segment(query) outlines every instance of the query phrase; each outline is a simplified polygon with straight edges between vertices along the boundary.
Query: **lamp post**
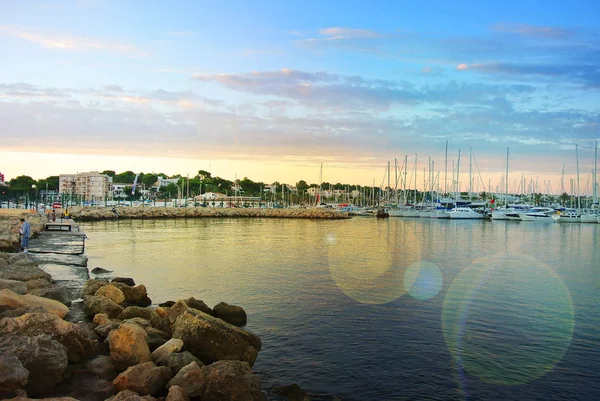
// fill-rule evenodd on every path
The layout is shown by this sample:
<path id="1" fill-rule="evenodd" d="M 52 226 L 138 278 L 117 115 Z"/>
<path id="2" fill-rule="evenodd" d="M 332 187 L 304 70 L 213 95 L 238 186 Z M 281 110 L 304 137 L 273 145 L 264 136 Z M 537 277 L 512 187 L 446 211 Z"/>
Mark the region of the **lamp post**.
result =
<path id="1" fill-rule="evenodd" d="M 37 205 L 38 199 L 37 201 L 38 196 L 37 187 L 35 184 L 32 184 L 31 187 L 33 189 L 35 189 L 35 194 L 36 192 L 35 199 L 35 209 L 37 213 L 37 209 L 38 203 Z"/>

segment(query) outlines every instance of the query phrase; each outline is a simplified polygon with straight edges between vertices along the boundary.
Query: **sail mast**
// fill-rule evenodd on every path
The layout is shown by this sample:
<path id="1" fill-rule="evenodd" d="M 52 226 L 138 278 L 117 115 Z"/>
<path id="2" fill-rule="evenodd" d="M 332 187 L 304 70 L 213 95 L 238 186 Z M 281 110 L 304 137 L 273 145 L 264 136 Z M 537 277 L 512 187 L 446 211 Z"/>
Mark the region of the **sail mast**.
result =
<path id="1" fill-rule="evenodd" d="M 505 207 L 508 207 L 508 172 L 509 154 L 509 149 L 507 146 L 506 163 L 506 179 L 505 198 Z"/>
<path id="2" fill-rule="evenodd" d="M 580 187 L 579 168 L 578 149 L 578 145 L 575 145 L 576 147 L 577 175 L 577 209 L 579 210 L 581 209 L 580 198 Z"/>
<path id="3" fill-rule="evenodd" d="M 447 196 L 447 177 L 448 157 L 448 140 L 446 140 L 445 149 L 445 164 L 444 183 L 444 195 Z"/>

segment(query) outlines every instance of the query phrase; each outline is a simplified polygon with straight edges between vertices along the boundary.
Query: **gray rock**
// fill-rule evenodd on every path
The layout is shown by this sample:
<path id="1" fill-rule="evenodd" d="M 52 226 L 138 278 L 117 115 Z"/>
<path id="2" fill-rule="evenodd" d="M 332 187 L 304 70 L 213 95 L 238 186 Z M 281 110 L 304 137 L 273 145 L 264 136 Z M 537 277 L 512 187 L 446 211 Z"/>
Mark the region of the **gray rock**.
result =
<path id="1" fill-rule="evenodd" d="M 67 394 L 79 400 L 92 401 L 103 401 L 117 393 L 117 390 L 112 382 L 98 377 L 90 372 L 82 371 L 78 371 L 62 383 L 54 392 L 61 394 Z"/>
<path id="2" fill-rule="evenodd" d="M 131 287 L 136 286 L 135 282 L 133 278 L 123 277 L 116 277 L 112 279 L 111 282 L 116 282 L 124 284 Z"/>
<path id="3" fill-rule="evenodd" d="M 27 293 L 28 291 L 26 284 L 24 282 L 15 280 L 0 279 L 0 290 L 4 289 L 8 289 L 18 294 L 23 295 Z"/>
<path id="4" fill-rule="evenodd" d="M 169 388 L 169 391 L 165 401 L 189 401 L 189 397 L 187 393 L 182 387 L 175 385 L 174 385 Z"/>
<path id="5" fill-rule="evenodd" d="M 238 360 L 247 362 L 253 366 L 262 344 L 259 337 L 204 313 L 190 309 L 178 317 L 173 326 L 173 337 L 183 340 L 186 348 L 206 364 L 221 360 Z"/>
<path id="6" fill-rule="evenodd" d="M 14 354 L 0 354 L 0 393 L 5 393 L 22 387 L 26 385 L 29 374 L 29 371 L 24 368 L 20 360 Z"/>
<path id="7" fill-rule="evenodd" d="M 25 282 L 32 280 L 43 278 L 48 282 L 52 282 L 52 277 L 47 273 L 38 267 L 36 263 L 28 259 L 24 256 L 16 258 L 11 256 L 8 261 L 8 264 L 0 268 L 0 279 L 15 280 Z M 14 254 L 17 255 L 25 255 L 23 254 Z"/>
<path id="8" fill-rule="evenodd" d="M 158 363 L 160 360 L 164 359 L 174 352 L 179 352 L 182 348 L 184 344 L 182 340 L 174 338 L 172 338 L 164 344 L 152 352 L 151 356 L 154 361 Z"/>
<path id="9" fill-rule="evenodd" d="M 247 321 L 247 317 L 246 313 L 242 307 L 229 304 L 222 302 L 213 307 L 214 316 L 230 324 L 240 326 L 245 325 Z"/>
<path id="10" fill-rule="evenodd" d="M 52 280 L 48 280 L 45 278 L 37 278 L 39 279 L 35 279 L 27 281 L 25 283 L 29 291 L 40 288 L 48 287 L 52 285 Z"/>
<path id="11" fill-rule="evenodd" d="M 121 323 L 117 321 L 110 321 L 110 322 L 100 325 L 94 328 L 94 332 L 103 339 L 108 337 L 111 331 L 118 329 L 120 327 Z"/>
<path id="12" fill-rule="evenodd" d="M 19 335 L 4 335 L 0 344 L 0 354 L 10 354 L 16 356 L 29 373 L 28 383 L 25 388 L 28 394 L 38 395 L 46 393 L 50 390 L 63 379 L 67 365 L 67 352 L 64 346 L 54 340 L 48 335 L 43 334 L 34 337 Z"/>
<path id="13" fill-rule="evenodd" d="M 142 307 L 151 305 L 151 301 L 147 294 L 146 287 L 142 284 L 132 287 L 122 283 L 116 282 L 111 283 L 121 290 L 124 294 L 126 303 L 132 305 L 142 306 Z"/>
<path id="14" fill-rule="evenodd" d="M 7 289 L 0 290 L 0 307 L 2 310 L 13 309 L 42 307 L 48 312 L 63 318 L 69 313 L 69 308 L 63 304 L 57 301 L 29 294 L 21 295 L 15 293 Z"/>
<path id="15" fill-rule="evenodd" d="M 118 317 L 118 319 L 123 320 L 139 317 L 145 319 L 150 322 L 153 327 L 160 321 L 160 317 L 154 309 L 150 308 L 145 308 L 137 306 L 130 306 L 125 308 L 122 312 Z"/>
<path id="16" fill-rule="evenodd" d="M 100 267 L 96 267 L 90 271 L 92 272 L 90 273 L 97 274 L 101 274 L 110 273 L 113 271 L 105 269 Z"/>
<path id="17" fill-rule="evenodd" d="M 81 291 L 81 294 L 82 298 L 89 295 L 94 295 L 99 288 L 103 286 L 107 285 L 110 283 L 106 280 L 98 279 L 89 279 L 84 285 Z"/>
<path id="18" fill-rule="evenodd" d="M 89 295 L 84 297 L 84 312 L 88 317 L 92 317 L 99 313 L 103 313 L 107 314 L 111 318 L 116 318 L 123 310 L 123 308 L 112 300 L 106 297 Z"/>
<path id="19" fill-rule="evenodd" d="M 219 361 L 202 369 L 207 371 L 206 376 L 207 383 L 202 396 L 202 399 L 214 401 L 226 401 L 230 400 L 249 401 L 267 401 L 261 390 L 260 378 L 253 374 L 248 363 L 239 361 L 227 361 Z"/>
<path id="20" fill-rule="evenodd" d="M 75 324 L 65 321 L 55 315 L 47 313 L 29 313 L 16 318 L 5 318 L 0 321 L 0 333 L 21 336 L 36 336 L 42 334 L 48 335 L 54 340 L 58 342 L 65 347 L 68 357 L 69 362 L 78 362 L 92 355 L 97 351 L 98 345 L 98 340 L 88 332 Z"/>
<path id="21" fill-rule="evenodd" d="M 179 353 L 173 353 L 167 356 L 166 358 L 159 360 L 157 364 L 162 366 L 166 366 L 170 368 L 173 375 L 175 375 L 184 367 L 194 362 L 201 367 L 205 365 L 197 358 L 193 354 L 188 351 L 184 351 Z"/>
<path id="22" fill-rule="evenodd" d="M 200 397 L 204 392 L 206 385 L 206 371 L 199 365 L 195 362 L 193 362 L 182 368 L 169 382 L 167 386 L 169 388 L 173 386 L 179 386 L 187 393 L 189 397 Z"/>
<path id="23" fill-rule="evenodd" d="M 290 401 L 310 401 L 311 399 L 307 392 L 305 391 L 296 384 L 291 384 L 291 385 L 275 387 L 271 391 L 275 394 L 286 398 Z"/>
<path id="24" fill-rule="evenodd" d="M 146 341 L 151 351 L 155 350 L 164 344 L 170 339 L 169 335 L 168 335 L 160 330 L 150 327 L 145 328 L 147 335 Z"/>
<path id="25" fill-rule="evenodd" d="M 41 307 L 31 307 L 27 308 L 22 308 L 10 309 L 3 311 L 5 312 L 0 313 L 0 319 L 7 317 L 11 317 L 12 318 L 21 316 L 27 313 L 45 313 L 48 311 L 47 310 Z"/>
<path id="26" fill-rule="evenodd" d="M 125 390 L 120 392 L 116 395 L 105 400 L 108 401 L 155 401 L 155 398 L 149 395 L 141 396 L 134 392 L 130 390 Z"/>
<path id="27" fill-rule="evenodd" d="M 71 297 L 69 291 L 65 288 L 57 286 L 50 286 L 48 287 L 37 288 L 30 291 L 30 294 L 50 299 L 55 300 L 62 303 L 67 306 L 71 306 Z"/>
<path id="28" fill-rule="evenodd" d="M 165 301 L 167 302 L 160 303 L 159 306 L 162 307 L 173 307 L 171 306 L 175 305 L 175 301 Z"/>
<path id="29" fill-rule="evenodd" d="M 139 317 L 135 317 L 133 318 L 125 319 L 124 318 L 123 323 L 129 323 L 136 324 L 141 327 L 145 329 L 151 327 L 153 327 L 152 326 L 149 321 L 143 318 Z"/>
<path id="30" fill-rule="evenodd" d="M 214 314 L 213 310 L 204 303 L 205 302 L 201 300 L 197 300 L 193 297 L 191 297 L 182 301 L 189 307 L 200 311 L 212 316 L 214 316 Z"/>
<path id="31" fill-rule="evenodd" d="M 87 370 L 98 377 L 105 380 L 112 381 L 117 375 L 116 369 L 109 356 L 100 356 L 96 358 L 87 362 L 86 365 Z"/>
<path id="32" fill-rule="evenodd" d="M 131 366 L 126 370 L 118 375 L 113 382 L 118 391 L 129 390 L 133 391 L 141 395 L 156 395 L 163 391 L 164 387 L 171 378 L 171 370 L 162 366 L 158 367 L 152 362 L 146 362 L 137 365 Z"/>

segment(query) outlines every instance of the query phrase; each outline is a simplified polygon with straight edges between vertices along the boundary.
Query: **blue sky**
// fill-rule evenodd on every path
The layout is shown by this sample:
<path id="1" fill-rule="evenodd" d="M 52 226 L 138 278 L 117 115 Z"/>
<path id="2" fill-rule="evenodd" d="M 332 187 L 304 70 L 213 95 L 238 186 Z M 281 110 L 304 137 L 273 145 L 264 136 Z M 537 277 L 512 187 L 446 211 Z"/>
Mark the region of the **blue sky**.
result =
<path id="1" fill-rule="evenodd" d="M 596 20 L 600 6 L 595 2 L 415 2 L 313 1 L 291 2 L 259 1 L 126 1 L 82 0 L 78 1 L 4 1 L 0 3 L 0 123 L 3 140 L 0 169 L 9 176 L 26 172 L 40 178 L 57 169 L 86 170 L 107 168 L 192 173 L 211 164 L 216 174 L 293 182 L 311 173 L 316 180 L 321 160 L 329 166 L 327 180 L 370 184 L 373 178 L 380 181 L 386 161 L 418 153 L 421 171 L 430 155 L 436 162 L 436 170 L 443 167 L 445 140 L 450 140 L 450 158 L 473 147 L 483 180 L 498 182 L 504 168 L 505 147 L 511 147 L 513 174 L 558 183 L 563 163 L 569 177 L 575 172 L 575 144 L 579 146 L 582 173 L 590 175 L 594 142 L 599 138 L 600 34 Z M 27 156 L 40 162 L 18 167 L 18 159 Z"/>

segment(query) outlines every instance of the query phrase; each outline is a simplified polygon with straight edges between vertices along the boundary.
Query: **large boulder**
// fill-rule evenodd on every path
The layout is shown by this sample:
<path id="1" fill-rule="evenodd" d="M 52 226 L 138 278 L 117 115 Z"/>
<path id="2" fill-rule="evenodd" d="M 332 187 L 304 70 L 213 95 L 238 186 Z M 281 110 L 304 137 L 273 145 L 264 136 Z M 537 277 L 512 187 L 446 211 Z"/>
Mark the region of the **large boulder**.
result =
<path id="1" fill-rule="evenodd" d="M 174 385 L 169 388 L 168 394 L 165 401 L 189 401 L 189 397 L 187 393 L 182 387 L 175 385 Z"/>
<path id="2" fill-rule="evenodd" d="M 165 357 L 157 361 L 157 364 L 161 366 L 166 366 L 170 368 L 173 375 L 175 375 L 183 368 L 194 362 L 200 367 L 205 365 L 201 361 L 188 351 L 184 351 L 179 353 L 172 353 Z"/>
<path id="3" fill-rule="evenodd" d="M 29 376 L 29 371 L 24 368 L 20 360 L 14 354 L 0 354 L 0 394 L 9 392 L 16 389 L 24 387 L 27 383 L 27 380 Z"/>
<path id="4" fill-rule="evenodd" d="M 275 387 L 271 390 L 275 394 L 287 398 L 288 401 L 311 401 L 311 397 L 309 396 L 307 392 L 294 383 L 294 384 L 283 386 Z"/>
<path id="5" fill-rule="evenodd" d="M 114 365 L 111 360 L 109 356 L 100 356 L 96 358 L 87 362 L 85 366 L 87 370 L 96 376 L 105 380 L 112 381 L 116 377 L 117 373 Z"/>
<path id="6" fill-rule="evenodd" d="M 116 395 L 105 400 L 106 401 L 153 401 L 156 399 L 149 395 L 142 396 L 130 390 L 125 390 L 120 392 Z"/>
<path id="7" fill-rule="evenodd" d="M 66 288 L 53 285 L 48 287 L 42 287 L 34 289 L 29 292 L 30 294 L 54 300 L 60 302 L 66 306 L 70 306 L 72 300 L 69 292 Z"/>
<path id="8" fill-rule="evenodd" d="M 68 394 L 79 400 L 92 401 L 103 401 L 117 393 L 117 390 L 111 381 L 106 380 L 95 375 L 93 373 L 82 370 L 78 370 L 72 375 L 68 379 L 64 380 L 54 392 L 58 394 Z"/>
<path id="9" fill-rule="evenodd" d="M 89 279 L 84 285 L 81 291 L 81 295 L 83 299 L 85 296 L 94 295 L 98 290 L 98 289 L 109 284 L 110 283 L 106 280 L 98 279 Z"/>
<path id="10" fill-rule="evenodd" d="M 151 351 L 155 350 L 170 340 L 170 336 L 164 332 L 160 330 L 156 329 L 152 327 L 147 327 L 145 328 L 147 335 L 146 341 Z"/>
<path id="11" fill-rule="evenodd" d="M 193 309 L 189 309 L 181 314 L 175 321 L 173 325 L 172 336 L 184 341 L 186 348 L 206 364 L 221 360 L 238 360 L 247 362 L 252 366 L 261 348 L 261 341 L 259 337 L 213 317 Z"/>
<path id="12" fill-rule="evenodd" d="M 134 324 L 122 324 L 118 329 L 112 330 L 108 336 L 111 360 L 117 369 L 124 370 L 131 366 L 146 362 L 151 361 L 151 356 L 149 348 L 146 342 L 146 331 L 142 328 Z"/>
<path id="13" fill-rule="evenodd" d="M 109 298 L 101 296 L 85 296 L 83 304 L 84 308 L 84 312 L 88 317 L 92 317 L 99 313 L 103 313 L 107 314 L 111 318 L 115 318 L 123 311 L 122 307 Z"/>
<path id="14" fill-rule="evenodd" d="M 121 304 L 125 301 L 125 297 L 123 293 L 120 289 L 113 285 L 109 285 L 103 286 L 98 289 L 94 295 L 107 297 L 117 304 Z"/>
<path id="15" fill-rule="evenodd" d="M 204 390 L 202 399 L 214 401 L 227 401 L 231 400 L 246 401 L 266 401 L 266 399 L 261 391 L 261 383 L 259 377 L 253 374 L 248 363 L 239 361 L 220 361 L 202 368 L 207 371 L 206 378 L 206 386 Z"/>
<path id="16" fill-rule="evenodd" d="M 168 383 L 168 387 L 178 386 L 184 389 L 188 396 L 194 398 L 202 395 L 206 386 L 206 371 L 202 370 L 203 366 L 193 362 L 181 369 Z"/>
<path id="17" fill-rule="evenodd" d="M 28 394 L 45 394 L 63 379 L 67 365 L 67 352 L 65 347 L 47 335 L 42 334 L 33 337 L 20 335 L 3 335 L 0 344 L 0 354 L 4 354 L 13 355 L 18 358 L 22 365 L 29 373 L 27 384 L 25 388 Z"/>
<path id="18" fill-rule="evenodd" d="M 52 284 L 51 280 L 48 280 L 44 278 L 39 278 L 37 279 L 29 280 L 25 282 L 26 285 L 29 291 L 37 289 L 51 286 Z"/>
<path id="19" fill-rule="evenodd" d="M 36 262 L 30 260 L 23 254 L 13 254 L 16 255 L 24 255 L 17 257 L 10 256 L 7 263 L 0 266 L 0 279 L 15 280 L 25 282 L 42 278 L 49 282 L 52 282 L 52 277 L 47 273 L 38 267 Z"/>
<path id="20" fill-rule="evenodd" d="M 171 372 L 169 368 L 161 366 L 157 367 L 153 362 L 147 362 L 132 366 L 118 375 L 113 382 L 118 391 L 129 390 L 133 391 L 141 395 L 156 395 L 162 391 L 167 383 L 171 378 Z"/>
<path id="21" fill-rule="evenodd" d="M 248 363 L 239 361 L 219 361 L 207 366 L 201 367 L 195 363 L 193 363 L 183 368 L 168 384 L 169 388 L 175 386 L 179 386 L 185 390 L 189 397 L 203 400 L 220 401 L 238 400 L 241 401 L 265 401 L 266 399 L 262 393 L 260 379 L 253 374 Z"/>
<path id="22" fill-rule="evenodd" d="M 12 291 L 20 295 L 25 295 L 28 291 L 26 284 L 24 282 L 16 280 L 0 279 L 0 290 L 5 289 L 11 290 Z"/>
<path id="23" fill-rule="evenodd" d="M 172 338 L 164 344 L 162 345 L 152 352 L 151 356 L 154 361 L 157 362 L 167 357 L 171 354 L 175 352 L 179 352 L 182 348 L 184 344 L 182 340 L 176 338 Z"/>
<path id="24" fill-rule="evenodd" d="M 161 319 L 154 309 L 150 308 L 145 308 L 137 306 L 130 306 L 125 308 L 122 312 L 118 317 L 119 320 L 124 320 L 139 317 L 145 319 L 150 322 L 151 326 L 156 326 Z"/>
<path id="25" fill-rule="evenodd" d="M 40 307 L 34 307 L 30 308 L 26 308 L 8 309 L 0 313 L 0 319 L 9 317 L 12 318 L 18 317 L 23 315 L 27 313 L 47 313 L 47 312 L 44 308 Z"/>
<path id="26" fill-rule="evenodd" d="M 6 309 L 31 308 L 40 307 L 44 308 L 47 312 L 63 318 L 69 313 L 69 308 L 63 304 L 57 301 L 33 295 L 19 295 L 7 289 L 0 290 L 0 308 L 3 307 Z"/>
<path id="27" fill-rule="evenodd" d="M 98 343 L 97 339 L 88 332 L 75 324 L 65 321 L 54 315 L 47 313 L 29 313 L 16 318 L 7 318 L 0 320 L 0 331 L 3 335 L 8 334 L 23 336 L 35 336 L 41 334 L 49 335 L 52 339 L 58 342 L 64 346 L 67 352 L 69 362 L 78 362 L 92 355 L 97 351 Z"/>
<path id="28" fill-rule="evenodd" d="M 193 297 L 191 297 L 182 301 L 189 307 L 200 311 L 212 316 L 214 316 L 214 313 L 212 309 L 201 300 L 197 300 Z"/>
<path id="29" fill-rule="evenodd" d="M 123 277 L 116 277 L 112 279 L 111 282 L 116 283 L 121 283 L 131 287 L 133 287 L 136 285 L 134 280 L 133 278 Z"/>
<path id="30" fill-rule="evenodd" d="M 120 289 L 123 293 L 127 304 L 141 306 L 148 306 L 152 303 L 150 299 L 147 295 L 146 287 L 142 284 L 135 286 L 129 286 L 125 284 L 117 282 L 114 282 L 110 285 L 113 285 Z"/>
<path id="31" fill-rule="evenodd" d="M 230 305 L 222 301 L 213 308 L 214 316 L 228 323 L 239 326 L 246 324 L 247 320 L 247 316 L 245 311 L 242 307 L 234 305 Z"/>
<path id="32" fill-rule="evenodd" d="M 121 324 L 120 322 L 116 321 L 110 321 L 110 322 L 103 324 L 99 325 L 93 329 L 95 330 L 94 331 L 99 337 L 103 339 L 108 337 L 110 332 L 119 328 Z"/>

